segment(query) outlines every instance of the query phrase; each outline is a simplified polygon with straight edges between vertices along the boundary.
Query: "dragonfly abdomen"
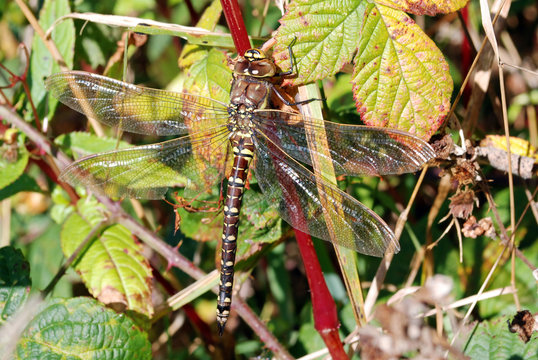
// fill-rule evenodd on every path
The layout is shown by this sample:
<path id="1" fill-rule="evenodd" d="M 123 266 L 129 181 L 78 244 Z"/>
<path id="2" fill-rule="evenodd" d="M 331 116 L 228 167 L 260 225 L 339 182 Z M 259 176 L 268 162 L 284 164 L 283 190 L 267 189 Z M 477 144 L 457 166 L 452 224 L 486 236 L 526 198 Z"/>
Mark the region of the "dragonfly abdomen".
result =
<path id="1" fill-rule="evenodd" d="M 248 169 L 254 154 L 254 146 L 251 135 L 241 132 L 232 135 L 230 139 L 233 149 L 234 157 L 231 175 L 228 180 L 227 192 L 223 212 L 224 216 L 223 227 L 221 257 L 221 267 L 218 299 L 217 306 L 217 319 L 219 331 L 221 334 L 229 316 L 232 296 L 235 258 L 237 246 L 237 241 L 240 209 L 241 209 L 243 193 L 247 177 Z"/>

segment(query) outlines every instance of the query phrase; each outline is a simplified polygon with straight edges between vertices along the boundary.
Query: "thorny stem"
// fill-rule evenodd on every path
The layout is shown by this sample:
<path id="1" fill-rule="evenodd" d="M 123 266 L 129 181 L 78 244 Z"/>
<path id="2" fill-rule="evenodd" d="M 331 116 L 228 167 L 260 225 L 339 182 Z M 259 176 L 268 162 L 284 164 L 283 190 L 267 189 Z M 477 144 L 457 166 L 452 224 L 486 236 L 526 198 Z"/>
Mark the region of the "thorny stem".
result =
<path id="1" fill-rule="evenodd" d="M 337 315 L 336 305 L 327 287 L 310 235 L 294 229 L 296 238 L 304 265 L 311 293 L 313 311 L 315 327 L 322 337 L 333 359 L 347 359 L 348 357 L 343 348 L 338 332 L 339 323 Z"/>

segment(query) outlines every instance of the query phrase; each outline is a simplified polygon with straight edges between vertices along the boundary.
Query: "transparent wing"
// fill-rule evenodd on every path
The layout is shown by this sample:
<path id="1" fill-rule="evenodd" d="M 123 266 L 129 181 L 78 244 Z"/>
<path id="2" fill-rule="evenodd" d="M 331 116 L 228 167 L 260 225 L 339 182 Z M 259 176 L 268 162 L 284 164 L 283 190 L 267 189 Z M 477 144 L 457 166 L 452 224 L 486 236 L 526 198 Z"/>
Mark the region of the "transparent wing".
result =
<path id="1" fill-rule="evenodd" d="M 82 185 L 97 193 L 119 198 L 128 197 L 152 199 L 162 198 L 169 187 L 180 186 L 195 191 L 206 191 L 223 178 L 230 153 L 227 139 L 229 132 L 224 125 L 207 131 L 159 143 L 91 155 L 83 158 L 69 165 L 62 173 L 60 179 L 72 185 Z"/>
<path id="2" fill-rule="evenodd" d="M 328 145 L 327 151 L 330 156 L 337 175 L 380 175 L 399 174 L 417 171 L 428 161 L 435 157 L 435 153 L 432 147 L 424 140 L 404 131 L 374 127 L 340 124 L 324 121 L 324 128 L 311 125 L 312 131 L 323 131 L 326 137 Z M 305 119 L 302 115 L 275 110 L 257 110 L 254 119 L 257 128 L 294 158 L 308 165 L 312 165 L 311 154 L 321 157 L 326 157 L 325 153 L 316 151 L 315 146 L 308 146 Z"/>
<path id="3" fill-rule="evenodd" d="M 155 134 L 160 136 L 188 134 L 189 130 L 196 131 L 203 129 L 211 128 L 224 123 L 228 116 L 226 104 L 208 98 L 191 94 L 180 93 L 141 87 L 91 73 L 75 71 L 54 74 L 46 79 L 45 85 L 55 98 L 73 109 L 110 126 L 117 126 L 125 131 L 143 134 Z"/>
<path id="4" fill-rule="evenodd" d="M 392 231 L 379 216 L 358 201 L 321 178 L 317 178 L 313 173 L 287 155 L 277 144 L 259 132 L 256 137 L 257 154 L 254 172 L 264 195 L 269 203 L 276 207 L 282 218 L 295 228 L 314 236 L 333 242 L 367 255 L 382 256 L 386 252 L 397 252 L 399 248 Z M 331 233 L 337 234 L 335 238 L 331 238 Z"/>

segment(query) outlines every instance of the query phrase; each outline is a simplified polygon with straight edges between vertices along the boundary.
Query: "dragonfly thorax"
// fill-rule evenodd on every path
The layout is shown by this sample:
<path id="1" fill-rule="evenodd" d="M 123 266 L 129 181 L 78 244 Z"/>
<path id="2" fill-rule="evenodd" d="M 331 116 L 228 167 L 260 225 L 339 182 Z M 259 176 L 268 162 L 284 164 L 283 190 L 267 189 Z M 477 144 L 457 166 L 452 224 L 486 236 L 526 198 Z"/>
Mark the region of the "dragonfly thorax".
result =
<path id="1" fill-rule="evenodd" d="M 238 131 L 251 133 L 253 125 L 252 121 L 253 113 L 255 108 L 241 104 L 231 104 L 228 108 L 228 112 L 230 116 L 228 123 L 228 130 L 231 132 L 238 132 Z"/>

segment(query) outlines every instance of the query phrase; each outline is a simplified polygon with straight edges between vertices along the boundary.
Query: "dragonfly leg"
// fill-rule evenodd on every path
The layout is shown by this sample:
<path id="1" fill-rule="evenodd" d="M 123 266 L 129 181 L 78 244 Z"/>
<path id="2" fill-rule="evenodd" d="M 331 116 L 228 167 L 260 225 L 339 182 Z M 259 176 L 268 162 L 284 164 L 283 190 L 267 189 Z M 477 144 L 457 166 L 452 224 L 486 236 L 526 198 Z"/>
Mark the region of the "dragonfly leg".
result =
<path id="1" fill-rule="evenodd" d="M 304 105 L 313 101 L 322 101 L 325 99 L 318 99 L 316 98 L 308 99 L 296 102 L 290 102 L 284 98 L 276 88 L 271 84 L 272 89 L 274 93 L 278 96 L 285 105 L 290 106 Z M 275 74 L 276 77 L 280 77 L 290 75 L 294 73 L 294 59 L 293 54 L 292 47 L 295 43 L 298 37 L 294 37 L 292 41 L 288 46 L 289 56 L 291 65 L 289 70 Z"/>
<path id="2" fill-rule="evenodd" d="M 273 84 L 271 84 L 272 89 L 273 91 L 285 105 L 289 106 L 293 106 L 302 105 L 315 101 L 323 101 L 324 99 L 319 98 L 314 98 L 303 100 L 296 102 L 290 102 L 284 98 L 280 92 L 275 88 Z"/>
<path id="3" fill-rule="evenodd" d="M 297 37 L 294 37 L 294 38 L 290 44 L 288 46 L 289 55 L 290 59 L 290 69 L 284 72 L 281 72 L 274 75 L 278 77 L 285 76 L 293 74 L 294 70 L 294 61 L 293 56 L 292 47 L 295 43 L 297 39 Z"/>

